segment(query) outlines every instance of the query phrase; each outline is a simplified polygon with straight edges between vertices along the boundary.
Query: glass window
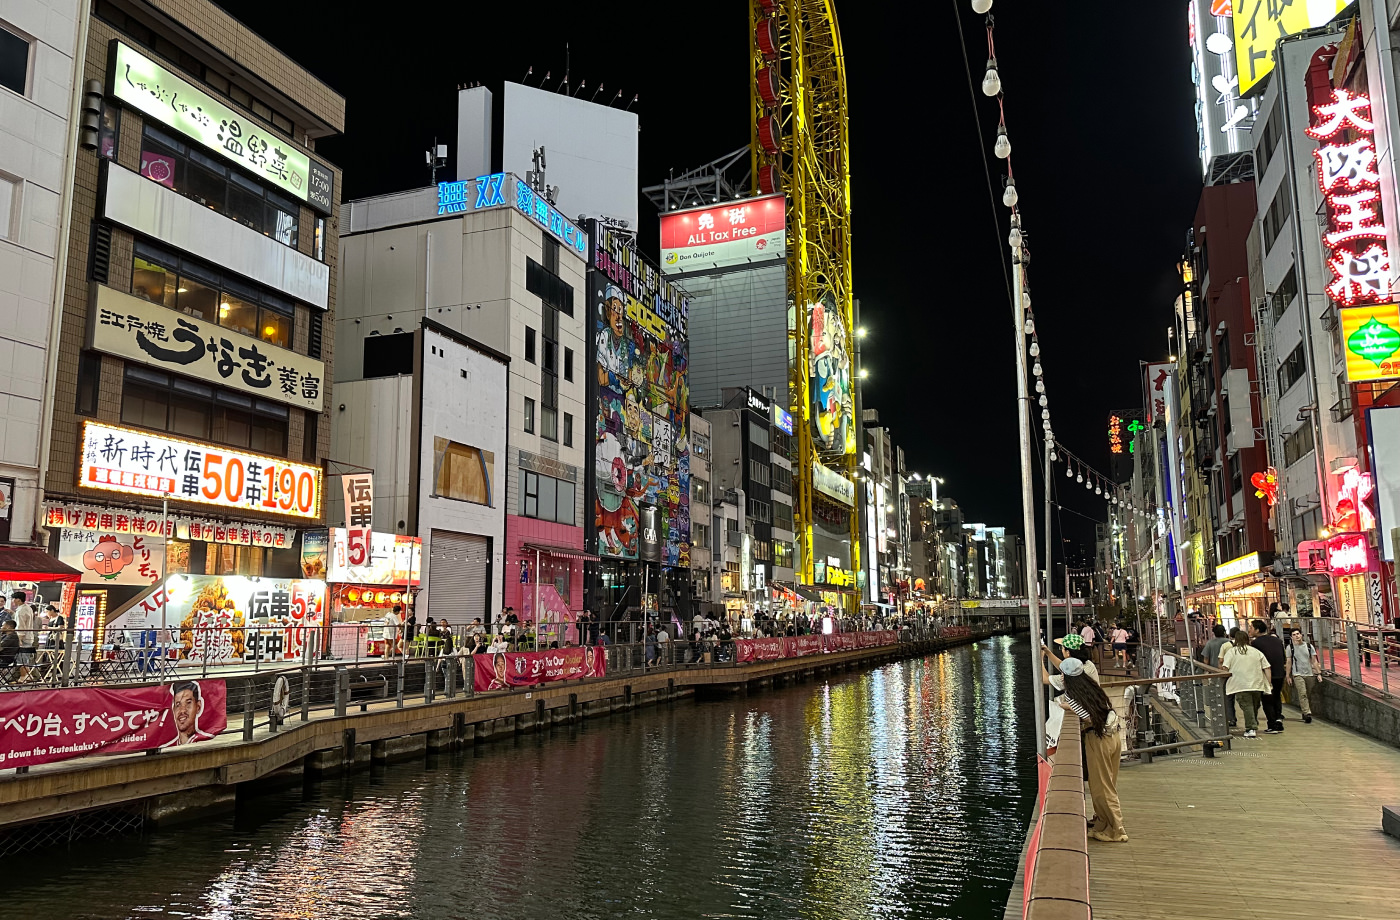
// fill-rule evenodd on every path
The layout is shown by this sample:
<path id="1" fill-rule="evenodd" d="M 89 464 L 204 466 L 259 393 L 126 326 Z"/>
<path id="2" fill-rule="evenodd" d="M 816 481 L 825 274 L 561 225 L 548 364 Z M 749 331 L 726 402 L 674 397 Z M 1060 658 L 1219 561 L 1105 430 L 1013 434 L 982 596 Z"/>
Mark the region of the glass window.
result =
<path id="1" fill-rule="evenodd" d="M 557 500 L 555 520 L 559 523 L 571 526 L 575 524 L 574 512 L 575 492 L 575 484 L 560 479 L 557 483 Z"/>
<path id="2" fill-rule="evenodd" d="M 255 230 L 260 230 L 263 225 L 265 202 L 260 193 L 239 187 L 241 183 L 230 183 L 227 188 L 227 216 Z"/>
<path id="3" fill-rule="evenodd" d="M 573 350 L 566 347 L 564 350 L 564 377 L 566 381 L 573 381 Z"/>
<path id="4" fill-rule="evenodd" d="M 262 308 L 260 312 L 259 337 L 265 342 L 285 348 L 292 348 L 292 343 L 291 337 L 292 327 L 291 319 L 267 308 Z"/>
<path id="5" fill-rule="evenodd" d="M 548 476 L 537 476 L 539 517 L 546 520 L 555 520 L 556 515 L 557 485 L 557 480 Z"/>
<path id="6" fill-rule="evenodd" d="M 546 439 L 551 440 L 558 440 L 557 425 L 557 410 L 547 406 L 541 408 L 541 436 Z"/>
<path id="7" fill-rule="evenodd" d="M 525 359 L 527 362 L 534 363 L 536 359 L 535 352 L 535 329 L 526 326 L 525 333 Z"/>
<path id="8" fill-rule="evenodd" d="M 180 156 L 172 149 L 147 137 L 143 139 L 140 166 L 140 175 L 178 191 L 183 191 L 185 184 L 181 175 L 183 166 Z"/>
<path id="9" fill-rule="evenodd" d="M 525 398 L 524 403 L 524 431 L 527 433 L 533 433 L 535 428 L 534 421 L 535 401 L 529 398 Z"/>
<path id="10" fill-rule="evenodd" d="M 120 118 L 121 110 L 119 106 L 103 103 L 99 132 L 99 145 L 98 149 L 100 157 L 115 160 L 117 153 L 117 147 L 120 128 Z"/>
<path id="11" fill-rule="evenodd" d="M 97 353 L 85 351 L 80 354 L 78 373 L 77 396 L 75 414 L 92 416 L 96 414 L 101 372 L 101 357 Z"/>
<path id="12" fill-rule="evenodd" d="M 225 179 L 202 167 L 187 162 L 185 169 L 185 185 L 182 192 L 219 213 L 228 213 L 228 205 L 227 201 L 229 188 Z"/>
<path id="13" fill-rule="evenodd" d="M 26 94 L 29 72 L 30 42 L 4 28 L 0 27 L 0 85 L 22 95 Z"/>
<path id="14" fill-rule="evenodd" d="M 521 470 L 521 512 L 523 516 L 532 517 L 538 517 L 538 482 L 539 478 L 537 474 Z"/>
<path id="15" fill-rule="evenodd" d="M 564 413 L 563 436 L 563 442 L 565 446 L 572 446 L 573 438 L 573 416 L 568 413 Z"/>
<path id="16" fill-rule="evenodd" d="M 145 385 L 128 382 L 123 386 L 121 420 L 125 424 L 165 431 L 167 424 L 168 392 Z"/>
<path id="17" fill-rule="evenodd" d="M 259 310 L 257 306 L 225 293 L 219 305 L 219 325 L 230 330 L 254 337 L 258 336 L 260 331 L 258 327 Z"/>
<path id="18" fill-rule="evenodd" d="M 172 308 L 176 308 L 177 280 L 175 273 L 164 267 L 137 257 L 134 264 L 132 293 L 151 302 Z"/>
<path id="19" fill-rule="evenodd" d="M 284 420 L 255 415 L 252 419 L 249 445 L 251 450 L 280 456 L 286 454 L 287 426 Z"/>
<path id="20" fill-rule="evenodd" d="M 177 290 L 177 309 L 189 315 L 194 316 L 209 322 L 217 323 L 220 311 L 218 291 L 188 278 L 180 278 Z"/>
<path id="21" fill-rule="evenodd" d="M 315 220 L 314 227 L 313 254 L 317 260 L 324 261 L 325 257 L 326 227 L 325 218 L 317 216 Z"/>
<path id="22" fill-rule="evenodd" d="M 270 235 L 283 244 L 293 248 L 297 247 L 298 233 L 298 214 L 289 213 L 271 203 L 267 207 L 269 222 Z"/>
<path id="23" fill-rule="evenodd" d="M 246 447 L 250 445 L 252 421 L 251 413 L 235 410 L 224 410 L 224 429 L 222 437 L 216 436 L 221 442 L 235 446 Z"/>

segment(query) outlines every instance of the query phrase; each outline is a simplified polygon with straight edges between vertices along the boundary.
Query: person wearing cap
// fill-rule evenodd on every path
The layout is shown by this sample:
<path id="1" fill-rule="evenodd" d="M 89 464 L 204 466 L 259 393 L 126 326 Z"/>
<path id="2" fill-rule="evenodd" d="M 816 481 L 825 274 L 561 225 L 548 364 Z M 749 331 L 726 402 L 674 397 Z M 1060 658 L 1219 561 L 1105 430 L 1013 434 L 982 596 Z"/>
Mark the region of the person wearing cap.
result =
<path id="1" fill-rule="evenodd" d="M 1063 659 L 1074 659 L 1079 661 L 1084 665 L 1085 673 L 1096 683 L 1100 683 L 1100 675 L 1098 669 L 1091 659 L 1082 637 L 1075 633 L 1070 633 L 1065 636 L 1054 640 L 1054 644 L 1061 646 L 1065 653 Z M 1047 647 L 1046 651 L 1052 668 L 1057 668 L 1061 662 L 1061 658 L 1054 653 L 1053 649 Z"/>
<path id="2" fill-rule="evenodd" d="M 1122 722 L 1111 702 L 1098 683 L 1088 677 L 1084 663 L 1074 658 L 1068 658 L 1058 663 L 1059 678 L 1065 692 L 1055 702 L 1066 713 L 1071 713 L 1081 720 L 1084 756 L 1095 818 L 1088 835 L 1092 838 L 1104 842 L 1126 842 L 1128 838 L 1122 822 L 1121 806 L 1116 787 L 1122 748 Z M 1047 672 L 1042 675 L 1047 683 L 1056 684 Z"/>

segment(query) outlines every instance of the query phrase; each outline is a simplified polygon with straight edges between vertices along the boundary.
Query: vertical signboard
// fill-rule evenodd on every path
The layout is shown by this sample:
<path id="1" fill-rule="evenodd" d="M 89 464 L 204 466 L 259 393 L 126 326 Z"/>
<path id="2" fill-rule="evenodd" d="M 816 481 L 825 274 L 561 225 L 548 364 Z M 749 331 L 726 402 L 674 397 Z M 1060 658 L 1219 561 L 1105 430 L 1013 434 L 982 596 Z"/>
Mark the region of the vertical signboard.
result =
<path id="1" fill-rule="evenodd" d="M 839 457 L 854 454 L 856 450 L 856 425 L 854 415 L 854 394 L 849 333 L 838 306 L 830 302 L 809 304 L 810 364 L 808 369 L 811 398 L 810 412 L 812 437 L 815 448 L 822 457 Z"/>
<path id="2" fill-rule="evenodd" d="M 1197 90 L 1196 108 L 1199 148 L 1203 171 L 1208 174 L 1211 160 L 1217 155 L 1242 151 L 1249 146 L 1248 132 L 1255 112 L 1255 101 L 1242 99 L 1234 52 L 1235 46 L 1230 2 L 1219 0 L 1191 0 L 1188 4 L 1188 38 L 1192 51 L 1192 78 Z"/>
<path id="3" fill-rule="evenodd" d="M 363 566 L 369 563 L 372 537 L 373 473 L 343 474 L 342 481 L 345 508 L 347 559 L 348 566 Z"/>
<path id="4" fill-rule="evenodd" d="M 635 560 L 644 557 L 644 508 L 655 509 L 657 553 L 663 566 L 688 566 L 690 541 L 689 479 L 688 304 L 681 292 L 635 251 L 629 237 L 595 223 L 589 281 L 597 412 L 594 428 L 594 522 L 599 556 Z"/>
<path id="5" fill-rule="evenodd" d="M 1217 0 L 1211 4 L 1217 8 L 1231 8 L 1233 12 L 1233 32 L 1236 67 L 1239 77 L 1239 93 L 1250 93 L 1272 70 L 1275 64 L 1275 44 L 1281 38 L 1327 23 L 1349 4 L 1350 0 L 1234 0 L 1228 3 Z"/>

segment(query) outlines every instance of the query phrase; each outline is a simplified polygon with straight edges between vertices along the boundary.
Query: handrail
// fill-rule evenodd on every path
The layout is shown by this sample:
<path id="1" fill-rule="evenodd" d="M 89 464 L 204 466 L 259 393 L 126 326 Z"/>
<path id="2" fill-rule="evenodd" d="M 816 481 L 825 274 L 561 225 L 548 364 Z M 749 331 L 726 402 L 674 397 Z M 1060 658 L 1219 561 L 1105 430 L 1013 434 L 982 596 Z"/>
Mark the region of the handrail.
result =
<path id="1" fill-rule="evenodd" d="M 1039 817 L 1032 832 L 1025 877 L 1023 915 L 1026 920 L 1066 920 L 1070 918 L 1087 920 L 1091 917 L 1086 812 L 1082 778 L 1083 760 L 1082 732 L 1080 719 L 1067 717 L 1062 724 L 1052 766 L 1041 795 Z"/>

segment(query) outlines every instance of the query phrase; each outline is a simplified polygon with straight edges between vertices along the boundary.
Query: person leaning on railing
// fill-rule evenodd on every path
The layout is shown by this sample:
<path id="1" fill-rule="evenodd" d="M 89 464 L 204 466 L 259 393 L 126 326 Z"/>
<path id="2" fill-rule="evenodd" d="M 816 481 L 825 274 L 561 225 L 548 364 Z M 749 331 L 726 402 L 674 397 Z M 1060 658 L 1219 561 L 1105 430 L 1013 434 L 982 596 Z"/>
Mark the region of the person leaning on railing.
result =
<path id="1" fill-rule="evenodd" d="M 1116 789 L 1122 746 L 1122 722 L 1102 688 L 1086 674 L 1084 663 L 1070 657 L 1058 665 L 1065 692 L 1055 702 L 1061 709 L 1078 717 L 1081 721 L 1084 755 L 1089 775 L 1089 783 L 1095 818 L 1088 835 L 1092 838 L 1104 842 L 1127 842 L 1129 838 L 1123 826 L 1120 801 Z"/>

